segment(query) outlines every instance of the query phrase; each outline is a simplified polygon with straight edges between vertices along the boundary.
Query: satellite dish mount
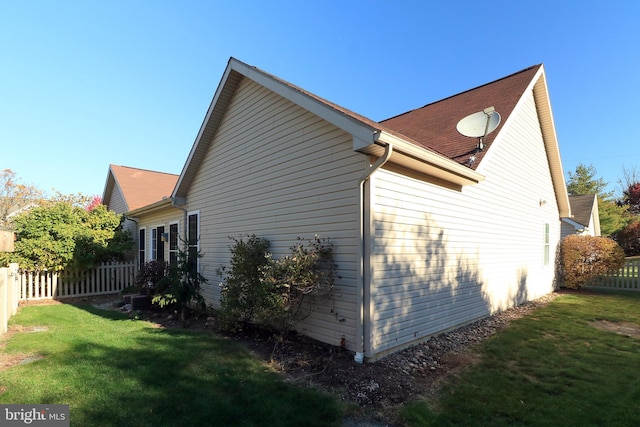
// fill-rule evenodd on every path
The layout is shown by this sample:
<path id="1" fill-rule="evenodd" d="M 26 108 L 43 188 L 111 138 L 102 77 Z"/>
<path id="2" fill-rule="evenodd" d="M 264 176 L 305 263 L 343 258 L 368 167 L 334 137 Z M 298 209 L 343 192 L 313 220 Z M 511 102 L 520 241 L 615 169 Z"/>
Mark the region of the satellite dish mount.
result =
<path id="1" fill-rule="evenodd" d="M 494 110 L 496 109 L 492 106 L 480 111 L 465 117 L 459 121 L 456 127 L 459 133 L 465 136 L 470 137 L 478 138 L 477 152 L 484 150 L 484 140 L 488 134 L 494 131 L 500 123 L 501 118 L 499 113 Z"/>

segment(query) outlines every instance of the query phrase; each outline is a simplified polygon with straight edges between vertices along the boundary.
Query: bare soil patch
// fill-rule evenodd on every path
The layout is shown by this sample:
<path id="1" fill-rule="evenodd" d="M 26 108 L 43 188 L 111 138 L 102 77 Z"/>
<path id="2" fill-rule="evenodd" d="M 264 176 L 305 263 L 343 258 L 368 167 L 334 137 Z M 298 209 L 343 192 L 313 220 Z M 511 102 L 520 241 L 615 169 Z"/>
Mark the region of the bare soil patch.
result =
<path id="1" fill-rule="evenodd" d="M 6 344 L 10 337 L 17 333 L 41 332 L 46 330 L 49 328 L 36 326 L 30 327 L 24 327 L 20 325 L 12 325 L 4 335 L 0 338 L 0 371 L 7 369 L 20 364 L 41 359 L 43 356 L 26 353 L 22 353 L 8 354 L 4 352 Z M 2 390 L 0 390 L 0 394 L 2 394 Z"/>
<path id="2" fill-rule="evenodd" d="M 622 335 L 635 338 L 640 338 L 640 325 L 632 323 L 626 322 L 615 322 L 604 320 L 598 320 L 590 322 L 590 325 L 598 329 L 619 334 Z"/>

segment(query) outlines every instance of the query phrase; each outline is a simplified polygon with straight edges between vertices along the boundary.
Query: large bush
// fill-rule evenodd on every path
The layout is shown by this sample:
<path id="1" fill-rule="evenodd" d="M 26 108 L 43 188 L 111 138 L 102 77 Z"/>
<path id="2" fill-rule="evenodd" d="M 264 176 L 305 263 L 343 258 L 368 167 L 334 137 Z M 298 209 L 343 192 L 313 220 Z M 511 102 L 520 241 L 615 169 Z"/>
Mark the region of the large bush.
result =
<path id="1" fill-rule="evenodd" d="M 564 286 L 573 289 L 578 289 L 590 283 L 599 276 L 616 271 L 624 265 L 625 260 L 624 251 L 616 242 L 608 238 L 578 235 L 570 235 L 563 239 L 561 243 L 559 262 L 559 273 Z"/>
<path id="2" fill-rule="evenodd" d="M 223 322 L 229 325 L 241 322 L 255 322 L 267 316 L 273 303 L 273 294 L 268 283 L 261 281 L 261 270 L 269 261 L 269 252 L 270 244 L 268 240 L 253 235 L 237 238 L 229 237 L 234 242 L 230 247 L 231 257 L 229 266 L 222 266 L 217 271 L 218 275 L 222 277 L 221 290 L 222 295 L 221 304 L 221 315 Z"/>
<path id="3" fill-rule="evenodd" d="M 317 237 L 306 241 L 299 238 L 297 243 L 290 248 L 291 254 L 275 260 L 268 251 L 270 245 L 266 239 L 252 235 L 245 238 L 233 239 L 235 243 L 231 247 L 231 266 L 219 268 L 219 274 L 223 277 L 221 309 L 222 318 L 229 327 L 242 322 L 260 323 L 277 329 L 285 333 L 307 316 L 315 309 L 319 300 L 327 296 L 333 287 L 335 266 L 332 246 L 328 240 Z"/>
<path id="4" fill-rule="evenodd" d="M 272 259 L 261 269 L 262 275 L 261 280 L 273 294 L 273 300 L 271 324 L 281 331 L 288 331 L 314 311 L 320 299 L 326 297 L 333 288 L 335 266 L 333 260 L 333 248 L 329 241 L 315 236 L 312 240 L 304 241 L 299 238 L 297 244 L 291 247 L 291 255 L 285 256 L 279 259 Z"/>
<path id="5" fill-rule="evenodd" d="M 8 254 L 1 262 L 17 262 L 21 268 L 35 270 L 53 270 L 57 271 L 69 268 L 81 270 L 91 268 L 105 261 L 120 261 L 124 259 L 124 255 L 133 245 L 133 240 L 130 234 L 121 227 L 125 217 L 109 210 L 103 205 L 96 205 L 89 210 L 80 204 L 83 200 L 70 197 L 66 199 L 57 199 L 36 207 L 20 215 L 12 221 L 16 233 L 15 252 Z"/>

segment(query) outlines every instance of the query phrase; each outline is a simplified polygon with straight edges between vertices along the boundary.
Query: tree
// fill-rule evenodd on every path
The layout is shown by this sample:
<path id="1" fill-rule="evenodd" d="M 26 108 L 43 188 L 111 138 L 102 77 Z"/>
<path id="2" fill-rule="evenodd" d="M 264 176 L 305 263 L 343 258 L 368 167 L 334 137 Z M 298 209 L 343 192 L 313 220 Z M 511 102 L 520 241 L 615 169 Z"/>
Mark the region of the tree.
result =
<path id="1" fill-rule="evenodd" d="M 579 163 L 574 172 L 569 171 L 569 181 L 567 184 L 567 189 L 570 195 L 597 194 L 599 212 L 601 233 L 605 236 L 609 236 L 624 228 L 628 224 L 631 219 L 627 211 L 627 207 L 617 203 L 614 199 L 612 191 L 606 191 L 608 183 L 601 178 L 596 178 L 596 170 L 592 165 L 588 166 Z"/>
<path id="2" fill-rule="evenodd" d="M 640 182 L 640 170 L 637 166 L 633 166 L 629 167 L 623 165 L 622 170 L 622 178 L 617 179 L 620 186 L 623 192 L 627 189 L 632 185 Z"/>
<path id="3" fill-rule="evenodd" d="M 586 166 L 580 163 L 576 168 L 575 172 L 568 171 L 569 181 L 567 185 L 567 192 L 571 195 L 597 194 L 599 198 L 604 200 L 613 198 L 613 192 L 607 192 L 606 188 L 609 184 L 602 178 L 596 178 L 596 174 L 597 172 L 593 165 Z"/>
<path id="4" fill-rule="evenodd" d="M 16 174 L 10 169 L 5 169 L 0 172 L 0 229 L 11 229 L 10 219 L 9 216 L 12 212 L 16 212 L 23 208 L 27 208 L 30 204 L 38 202 L 42 196 L 42 192 L 32 185 L 27 185 L 22 183 L 16 178 Z"/>
<path id="5" fill-rule="evenodd" d="M 110 211 L 102 204 L 89 211 L 84 208 L 86 198 L 79 196 L 60 196 L 53 200 L 45 203 L 19 215 L 13 221 L 16 234 L 15 252 L 4 255 L 3 261 L 17 262 L 21 268 L 40 270 L 62 270 L 66 268 L 87 269 L 105 261 L 121 260 L 126 252 L 134 243 L 128 232 L 122 230 L 123 216 Z"/>
<path id="6" fill-rule="evenodd" d="M 621 205 L 628 207 L 628 211 L 633 215 L 640 215 L 640 182 L 636 182 L 631 184 L 624 190 L 622 199 L 620 202 Z"/>
<path id="7" fill-rule="evenodd" d="M 626 226 L 615 235 L 615 239 L 622 248 L 627 256 L 635 256 L 640 255 L 640 221 L 635 221 Z"/>

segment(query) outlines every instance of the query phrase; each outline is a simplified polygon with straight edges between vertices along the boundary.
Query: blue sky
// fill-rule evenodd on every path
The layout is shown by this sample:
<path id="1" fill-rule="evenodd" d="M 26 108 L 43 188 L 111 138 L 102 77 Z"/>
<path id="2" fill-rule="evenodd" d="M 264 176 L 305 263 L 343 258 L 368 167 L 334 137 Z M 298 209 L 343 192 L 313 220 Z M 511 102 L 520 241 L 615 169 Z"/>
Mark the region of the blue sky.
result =
<path id="1" fill-rule="evenodd" d="M 380 1 L 249 1 L 237 2 L 195 1 L 0 1 L 0 169 L 12 169 L 23 182 L 46 190 L 91 195 L 103 193 L 109 163 L 180 174 L 230 55 L 374 120 L 381 120 L 505 76 L 539 63 L 544 62 L 565 175 L 580 163 L 593 166 L 615 191 L 623 168 L 640 167 L 640 1 L 587 2 L 583 1 Z"/>

